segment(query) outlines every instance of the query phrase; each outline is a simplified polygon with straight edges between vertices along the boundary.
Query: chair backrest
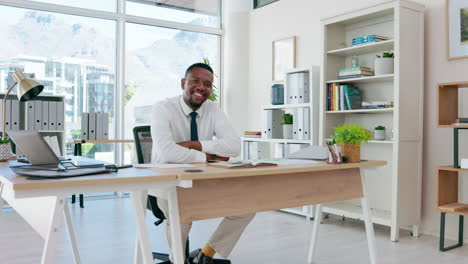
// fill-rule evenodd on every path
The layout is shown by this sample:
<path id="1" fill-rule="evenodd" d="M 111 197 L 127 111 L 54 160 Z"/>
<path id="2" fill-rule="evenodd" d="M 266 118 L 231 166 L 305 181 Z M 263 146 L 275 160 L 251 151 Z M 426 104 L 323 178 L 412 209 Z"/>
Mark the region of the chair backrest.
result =
<path id="1" fill-rule="evenodd" d="M 147 126 L 140 126 L 134 127 L 133 131 L 135 143 L 137 158 L 139 164 L 146 163 L 151 163 L 152 146 L 152 142 L 150 126 L 146 125 Z M 158 221 L 159 225 L 165 218 L 164 213 L 162 212 L 157 204 L 157 198 L 149 195 L 147 205 L 147 209 L 151 211 L 155 217 L 162 221 Z"/>
<path id="2" fill-rule="evenodd" d="M 138 161 L 139 164 L 146 163 L 151 163 L 152 143 L 151 133 L 150 126 L 148 125 L 146 126 L 140 126 L 134 127 L 133 131 L 136 148 L 137 157 Z"/>

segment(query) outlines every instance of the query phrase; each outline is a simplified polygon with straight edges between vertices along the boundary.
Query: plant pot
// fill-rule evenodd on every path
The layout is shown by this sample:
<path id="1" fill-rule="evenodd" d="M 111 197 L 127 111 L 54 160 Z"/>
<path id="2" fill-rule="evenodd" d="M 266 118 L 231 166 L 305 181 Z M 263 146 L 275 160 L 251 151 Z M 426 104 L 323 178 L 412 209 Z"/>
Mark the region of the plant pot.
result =
<path id="1" fill-rule="evenodd" d="M 346 158 L 346 162 L 349 163 L 359 163 L 360 161 L 360 144 L 345 143 L 343 144 L 342 145 L 342 156 Z"/>
<path id="2" fill-rule="evenodd" d="M 3 143 L 5 144 L 0 144 L 0 161 L 7 161 L 11 156 L 11 150 L 10 143 Z"/>
<path id="3" fill-rule="evenodd" d="M 385 140 L 386 134 L 386 130 L 374 130 L 374 139 L 377 140 Z"/>
<path id="4" fill-rule="evenodd" d="M 291 124 L 283 124 L 283 138 L 286 139 L 293 139 L 293 125 Z"/>
<path id="5" fill-rule="evenodd" d="M 376 58 L 374 64 L 375 75 L 379 75 L 392 74 L 394 73 L 394 58 Z"/>

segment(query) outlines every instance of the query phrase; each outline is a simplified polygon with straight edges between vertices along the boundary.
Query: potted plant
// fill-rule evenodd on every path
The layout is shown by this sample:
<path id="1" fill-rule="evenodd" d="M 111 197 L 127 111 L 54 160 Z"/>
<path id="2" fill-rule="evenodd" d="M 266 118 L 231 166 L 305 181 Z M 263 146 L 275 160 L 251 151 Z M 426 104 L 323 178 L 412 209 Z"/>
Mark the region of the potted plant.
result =
<path id="1" fill-rule="evenodd" d="M 371 139 L 371 133 L 369 132 L 363 127 L 357 124 L 344 124 L 335 128 L 335 133 L 332 137 L 337 143 L 342 145 L 342 150 L 343 162 L 354 163 L 360 162 L 360 145 L 362 142 L 366 142 Z"/>
<path id="2" fill-rule="evenodd" d="M 375 76 L 376 75 L 393 74 L 394 72 L 394 53 L 390 52 L 384 52 L 382 56 L 378 55 L 374 63 Z"/>
<path id="3" fill-rule="evenodd" d="M 385 126 L 379 125 L 374 128 L 374 139 L 377 140 L 385 140 L 386 134 L 386 130 Z"/>
<path id="4" fill-rule="evenodd" d="M 283 138 L 286 139 L 292 139 L 293 137 L 293 115 L 288 113 L 287 113 L 283 115 L 283 124 L 282 122 L 283 128 Z"/>
<path id="5" fill-rule="evenodd" d="M 11 150 L 10 143 L 10 139 L 6 137 L 2 137 L 1 139 L 0 137 L 0 161 L 7 161 L 11 156 Z"/>

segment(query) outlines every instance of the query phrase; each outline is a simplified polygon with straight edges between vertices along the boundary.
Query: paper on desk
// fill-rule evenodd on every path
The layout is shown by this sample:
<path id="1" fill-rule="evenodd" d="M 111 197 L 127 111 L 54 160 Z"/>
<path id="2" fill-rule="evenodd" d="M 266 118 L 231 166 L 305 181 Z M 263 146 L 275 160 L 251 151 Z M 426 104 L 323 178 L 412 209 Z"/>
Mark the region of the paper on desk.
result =
<path id="1" fill-rule="evenodd" d="M 277 161 L 278 165 L 286 165 L 303 164 L 314 164 L 321 163 L 318 161 L 310 160 L 292 159 L 281 159 Z"/>
<path id="2" fill-rule="evenodd" d="M 138 168 L 180 168 L 191 167 L 195 167 L 195 166 L 188 164 L 157 164 L 148 163 L 144 164 L 133 164 L 133 167 Z"/>

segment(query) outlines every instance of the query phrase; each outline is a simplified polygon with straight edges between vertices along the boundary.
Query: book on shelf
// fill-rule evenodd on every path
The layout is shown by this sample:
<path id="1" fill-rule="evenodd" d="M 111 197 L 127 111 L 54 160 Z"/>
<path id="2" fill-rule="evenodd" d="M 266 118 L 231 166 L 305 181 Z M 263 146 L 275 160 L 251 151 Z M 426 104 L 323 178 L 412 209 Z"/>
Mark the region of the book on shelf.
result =
<path id="1" fill-rule="evenodd" d="M 349 110 L 361 109 L 362 107 L 362 99 L 359 88 L 348 84 L 344 86 L 344 94 L 346 102 L 347 108 Z"/>
<path id="2" fill-rule="evenodd" d="M 249 138 L 261 138 L 261 132 L 259 131 L 245 131 L 244 133 L 244 137 Z"/>
<path id="3" fill-rule="evenodd" d="M 353 47 L 355 45 L 365 44 L 368 43 L 377 42 L 389 40 L 389 37 L 382 36 L 380 35 L 373 34 L 371 35 L 370 35 L 362 37 L 357 37 L 352 39 L 352 43 Z"/>
<path id="4" fill-rule="evenodd" d="M 362 109 L 377 109 L 388 108 L 392 108 L 394 105 L 393 101 L 377 101 L 373 102 L 362 102 Z"/>
<path id="5" fill-rule="evenodd" d="M 370 75 L 366 74 L 350 74 L 352 75 L 338 76 L 338 80 L 342 80 L 346 79 L 357 78 L 366 77 L 373 76 L 373 74 Z"/>
<path id="6" fill-rule="evenodd" d="M 370 68 L 366 67 L 354 67 L 350 68 L 343 68 L 339 70 L 340 73 L 345 72 L 350 72 L 363 70 L 361 71 L 374 71 Z"/>
<path id="7" fill-rule="evenodd" d="M 356 75 L 360 74 L 361 75 L 372 76 L 374 75 L 374 71 L 372 69 L 364 67 L 357 67 L 353 68 L 339 69 L 339 76 L 343 76 Z"/>
<path id="8" fill-rule="evenodd" d="M 238 168 L 245 168 L 260 167 L 273 166 L 277 166 L 279 163 L 275 161 L 269 160 L 265 160 L 259 159 L 261 160 L 254 160 L 234 161 L 223 161 L 209 162 L 208 165 L 211 166 L 220 167 L 229 169 Z"/>
<path id="9" fill-rule="evenodd" d="M 327 94 L 327 110 L 330 111 L 353 110 L 362 108 L 362 100 L 359 88 L 356 87 L 351 84 L 341 84 L 333 83 L 328 85 Z"/>

